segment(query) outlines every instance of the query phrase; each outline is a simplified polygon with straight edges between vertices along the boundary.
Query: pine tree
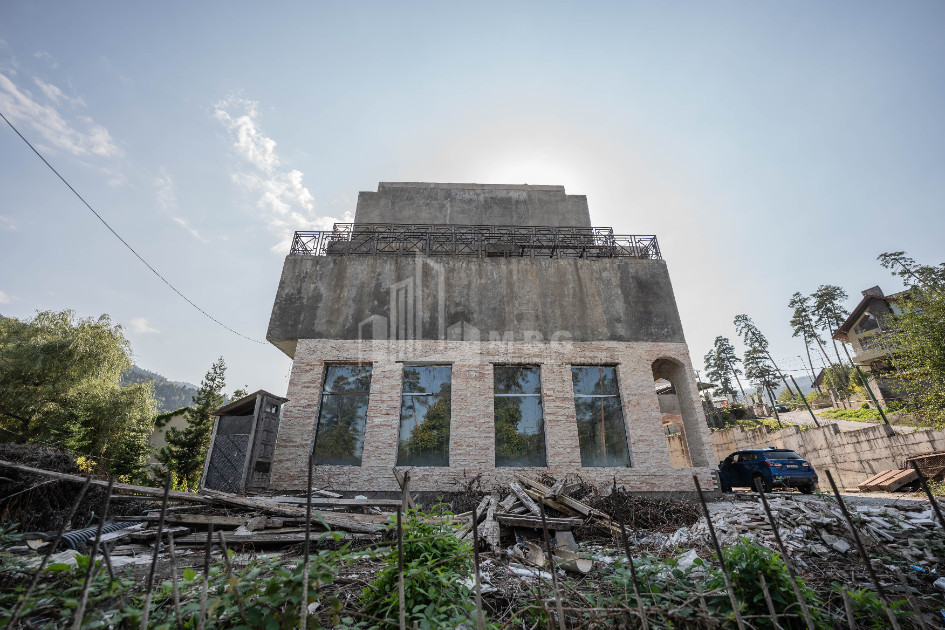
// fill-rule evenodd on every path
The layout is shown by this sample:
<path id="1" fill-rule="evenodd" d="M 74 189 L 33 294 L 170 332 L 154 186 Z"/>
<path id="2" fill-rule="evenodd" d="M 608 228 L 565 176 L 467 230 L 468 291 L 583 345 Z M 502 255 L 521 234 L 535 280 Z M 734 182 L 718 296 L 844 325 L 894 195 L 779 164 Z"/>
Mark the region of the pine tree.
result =
<path id="1" fill-rule="evenodd" d="M 774 370 L 784 383 L 787 390 L 793 395 L 794 391 L 772 357 L 769 351 L 769 342 L 750 318 L 744 314 L 739 314 L 734 319 L 734 323 L 736 330 L 743 338 L 745 345 L 749 348 L 749 352 L 766 356 Z M 748 355 L 746 353 L 745 367 L 747 377 L 748 375 Z"/>
<path id="2" fill-rule="evenodd" d="M 186 412 L 187 423 L 183 430 L 169 429 L 165 435 L 167 446 L 161 448 L 157 457 L 165 469 L 175 475 L 178 487 L 191 491 L 198 487 L 205 457 L 210 445 L 210 439 L 213 423 L 213 412 L 223 404 L 224 396 L 226 364 L 221 356 L 206 374 L 197 392 L 193 397 L 193 404 Z"/>
<path id="3" fill-rule="evenodd" d="M 847 300 L 849 296 L 841 287 L 834 285 L 821 285 L 811 296 L 813 303 L 812 312 L 815 324 L 818 328 L 827 332 L 833 343 L 838 364 L 843 365 L 837 347 L 836 340 L 832 337 L 836 331 L 844 322 L 849 314 L 843 306 L 843 302 Z M 844 350 L 848 360 L 853 365 L 849 353 L 844 345 Z"/>
<path id="4" fill-rule="evenodd" d="M 740 381 L 739 376 L 742 372 L 737 366 L 741 361 L 737 356 L 729 339 L 723 336 L 718 336 L 715 340 L 713 349 L 706 354 L 704 360 L 709 380 L 720 384 L 719 393 L 735 395 L 735 391 L 731 389 L 731 376 L 735 379 L 744 401 L 748 400 Z"/>
<path id="5" fill-rule="evenodd" d="M 814 320 L 810 302 L 811 298 L 803 295 L 799 292 L 795 292 L 787 305 L 793 309 L 792 317 L 790 321 L 793 331 L 792 337 L 801 337 L 805 343 L 805 348 L 811 371 L 812 379 L 815 379 L 816 371 L 813 364 L 810 352 L 810 346 L 812 342 L 816 341 L 828 363 L 831 363 L 824 349 L 822 340 L 814 324 Z"/>

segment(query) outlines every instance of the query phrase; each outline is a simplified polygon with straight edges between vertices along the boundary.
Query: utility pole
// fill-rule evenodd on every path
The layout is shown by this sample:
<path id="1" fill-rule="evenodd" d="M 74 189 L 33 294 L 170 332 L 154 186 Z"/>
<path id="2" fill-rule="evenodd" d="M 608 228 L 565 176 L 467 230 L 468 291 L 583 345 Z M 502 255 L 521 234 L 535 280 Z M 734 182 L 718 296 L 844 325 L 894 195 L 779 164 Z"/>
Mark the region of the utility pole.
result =
<path id="1" fill-rule="evenodd" d="M 882 408 L 871 389 L 868 381 L 858 365 L 854 363 L 853 365 L 860 377 L 868 394 L 875 405 L 886 425 L 890 425 L 890 424 Z"/>

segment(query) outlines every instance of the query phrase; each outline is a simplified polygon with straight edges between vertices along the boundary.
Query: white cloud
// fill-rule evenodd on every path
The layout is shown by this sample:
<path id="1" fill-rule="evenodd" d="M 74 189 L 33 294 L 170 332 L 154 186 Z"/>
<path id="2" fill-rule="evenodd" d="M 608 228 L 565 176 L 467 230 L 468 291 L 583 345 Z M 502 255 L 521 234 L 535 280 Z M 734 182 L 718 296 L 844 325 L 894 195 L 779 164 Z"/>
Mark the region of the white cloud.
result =
<path id="1" fill-rule="evenodd" d="M 16 230 L 17 228 L 15 221 L 11 216 L 0 215 L 0 230 L 10 230 L 8 231 Z"/>
<path id="2" fill-rule="evenodd" d="M 12 302 L 13 300 L 12 296 L 9 295 L 2 291 L 0 291 L 0 304 L 8 304 Z"/>
<path id="3" fill-rule="evenodd" d="M 169 212 L 173 212 L 177 210 L 176 186 L 171 176 L 167 173 L 166 169 L 162 166 L 159 176 L 154 179 L 152 183 L 155 188 L 155 194 L 158 205 L 162 210 Z"/>
<path id="4" fill-rule="evenodd" d="M 172 220 L 176 223 L 181 226 L 194 237 L 203 242 L 206 242 L 206 240 L 197 230 L 192 227 L 186 219 L 179 217 L 172 217 Z"/>
<path id="5" fill-rule="evenodd" d="M 33 57 L 47 62 L 54 69 L 59 67 L 59 64 L 51 54 L 45 51 L 39 51 L 35 53 L 34 52 Z"/>
<path id="6" fill-rule="evenodd" d="M 75 119 L 82 125 L 75 125 L 66 120 L 56 107 L 63 98 L 73 105 L 85 104 L 79 99 L 66 97 L 58 88 L 37 79 L 37 83 L 47 100 L 51 101 L 53 105 L 45 105 L 36 101 L 31 93 L 25 89 L 19 89 L 10 78 L 0 72 L 0 108 L 12 122 L 26 122 L 51 146 L 79 156 L 92 155 L 103 157 L 114 157 L 122 155 L 122 152 L 112 139 L 106 128 L 86 116 L 79 116 Z"/>
<path id="7" fill-rule="evenodd" d="M 148 320 L 142 317 L 138 317 L 136 318 L 132 318 L 129 323 L 131 330 L 135 333 L 145 334 L 158 333 L 161 331 L 151 326 Z"/>
<path id="8" fill-rule="evenodd" d="M 176 185 L 169 173 L 162 166 L 159 176 L 154 179 L 152 183 L 155 188 L 155 195 L 158 206 L 165 212 L 171 215 L 171 219 L 200 241 L 206 242 L 206 239 L 195 229 L 190 224 L 188 220 L 182 217 L 178 216 L 179 210 L 176 193 Z"/>
<path id="9" fill-rule="evenodd" d="M 256 102 L 234 96 L 230 96 L 214 106 L 214 116 L 228 131 L 236 153 L 245 163 L 244 167 L 232 176 L 234 182 L 257 195 L 257 207 L 262 211 L 261 216 L 268 224 L 271 230 L 278 234 L 280 241 L 271 249 L 280 253 L 287 252 L 294 230 L 328 230 L 335 222 L 349 222 L 354 218 L 349 211 L 340 218 L 317 215 L 314 196 L 303 184 L 303 174 L 300 170 L 280 168 L 282 163 L 275 151 L 277 143 L 262 132 L 259 122 L 259 106 Z"/>

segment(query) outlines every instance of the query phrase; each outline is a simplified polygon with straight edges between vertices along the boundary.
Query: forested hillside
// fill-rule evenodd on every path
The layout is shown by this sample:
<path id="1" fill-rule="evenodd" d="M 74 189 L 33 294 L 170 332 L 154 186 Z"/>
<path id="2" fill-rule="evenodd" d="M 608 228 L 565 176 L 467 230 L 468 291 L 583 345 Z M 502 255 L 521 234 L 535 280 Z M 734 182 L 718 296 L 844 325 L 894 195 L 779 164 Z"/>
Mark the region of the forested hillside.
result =
<path id="1" fill-rule="evenodd" d="M 157 402 L 159 414 L 172 411 L 191 405 L 193 395 L 198 391 L 196 387 L 187 383 L 173 382 L 158 374 L 133 365 L 130 370 L 122 374 L 122 385 L 152 381 L 154 389 L 154 395 Z"/>

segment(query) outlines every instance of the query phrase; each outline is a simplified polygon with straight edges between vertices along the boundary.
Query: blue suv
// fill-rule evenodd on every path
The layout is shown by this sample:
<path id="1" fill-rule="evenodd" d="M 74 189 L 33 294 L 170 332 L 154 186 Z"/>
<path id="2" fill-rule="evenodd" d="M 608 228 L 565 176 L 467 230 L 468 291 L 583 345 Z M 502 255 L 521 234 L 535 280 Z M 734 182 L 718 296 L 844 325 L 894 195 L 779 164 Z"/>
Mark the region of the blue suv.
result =
<path id="1" fill-rule="evenodd" d="M 770 448 L 738 451 L 728 456 L 719 464 L 719 475 L 722 492 L 731 492 L 733 487 L 748 487 L 754 491 L 757 486 L 757 480 L 761 480 L 765 491 L 769 492 L 775 487 L 795 487 L 805 494 L 811 494 L 816 488 L 818 477 L 810 463 L 792 450 L 769 447 Z"/>

